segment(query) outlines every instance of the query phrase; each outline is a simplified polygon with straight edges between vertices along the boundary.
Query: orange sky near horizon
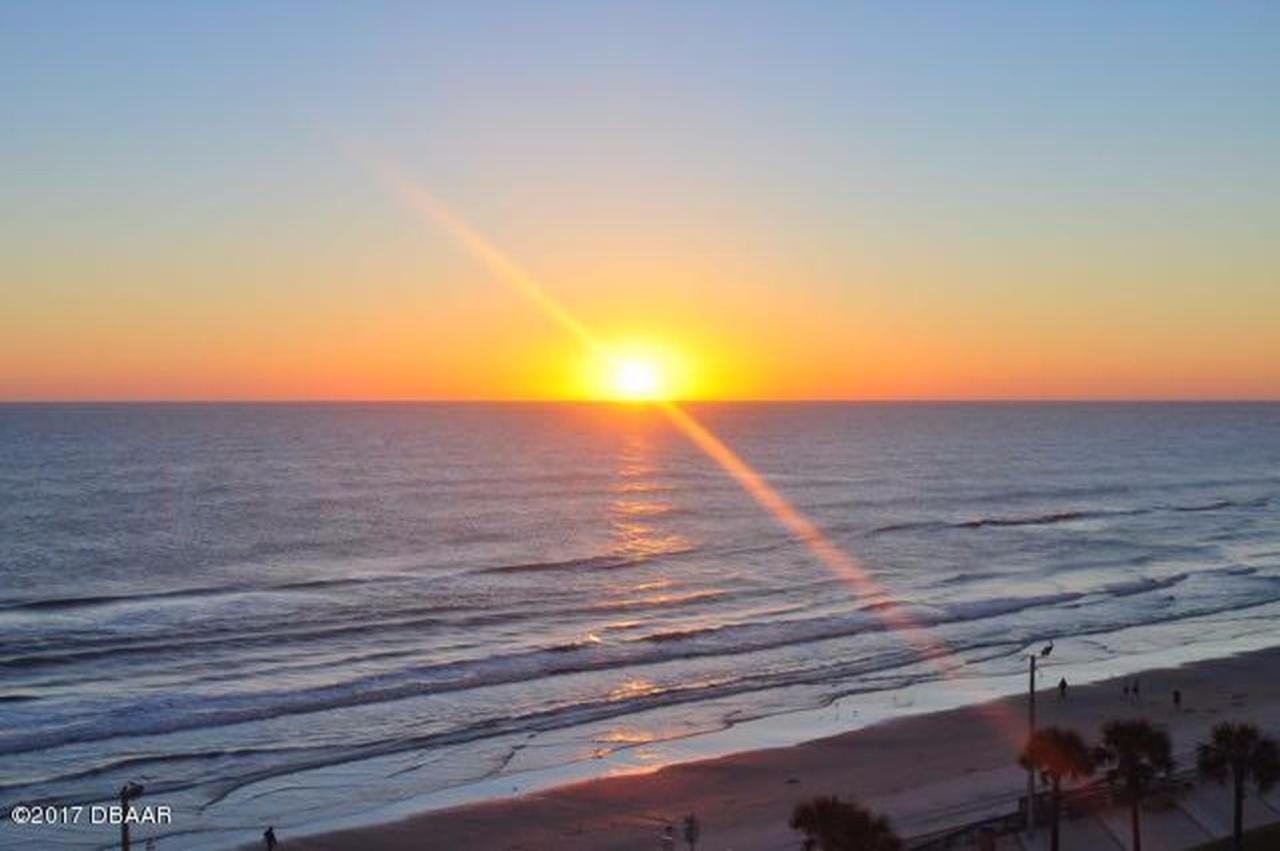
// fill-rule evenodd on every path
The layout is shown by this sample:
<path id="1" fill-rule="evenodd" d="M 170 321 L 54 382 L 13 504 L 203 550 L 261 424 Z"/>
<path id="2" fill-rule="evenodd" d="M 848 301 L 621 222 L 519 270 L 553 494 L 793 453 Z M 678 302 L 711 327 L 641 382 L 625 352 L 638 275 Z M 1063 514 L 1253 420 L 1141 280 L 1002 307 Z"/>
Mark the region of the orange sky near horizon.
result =
<path id="1" fill-rule="evenodd" d="M 591 357 L 519 303 L 493 313 L 463 310 L 457 319 L 417 322 L 407 316 L 315 316 L 272 323 L 266 316 L 245 324 L 221 318 L 191 326 L 155 318 L 102 326 L 88 320 L 59 346 L 44 337 L 24 351 L 22 337 L 10 334 L 0 346 L 0 398 L 11 400 L 408 400 L 580 399 L 595 396 L 581 375 L 591 369 Z M 1280 399 L 1274 345 L 1260 343 L 1217 350 L 1213 340 L 1191 340 L 1167 353 L 1149 340 L 1100 340 L 1090 328 L 1071 324 L 1051 338 L 1028 341 L 1031 332 L 997 338 L 979 333 L 936 333 L 904 323 L 854 330 L 819 309 L 806 319 L 781 306 L 775 317 L 726 329 L 669 322 L 660 326 L 626 324 L 619 335 L 676 349 L 690 376 L 676 396 L 693 399 L 993 399 Z"/>
<path id="2" fill-rule="evenodd" d="M 1195 288 L 1195 266 L 1148 263 L 1139 276 L 1114 270 L 1115 287 L 1072 292 L 1069 268 L 1046 272 L 1027 257 L 999 271 L 940 252 L 932 262 L 803 257 L 797 265 L 762 251 L 754 235 L 725 233 L 723 245 L 685 234 L 676 250 L 645 252 L 660 236 L 646 233 L 638 245 L 595 241 L 554 251 L 532 251 L 544 285 L 603 340 L 641 341 L 676 353 L 688 374 L 678 396 L 708 399 L 1280 399 L 1280 335 L 1270 333 L 1280 310 L 1280 289 L 1259 291 L 1252 301 L 1218 299 L 1211 287 Z M 387 200 L 399 218 L 391 238 L 358 246 L 316 238 L 330 256 L 316 256 L 288 244 L 224 253 L 220 246 L 172 246 L 164 258 L 116 251 L 28 261 L 27 275 L 43 284 L 10 298 L 0 337 L 0 398 L 13 400 L 354 399 L 573 399 L 595 395 L 583 376 L 592 356 L 530 303 L 491 276 L 460 248 Z M 754 257 L 736 251 L 737 242 L 758 248 Z"/>

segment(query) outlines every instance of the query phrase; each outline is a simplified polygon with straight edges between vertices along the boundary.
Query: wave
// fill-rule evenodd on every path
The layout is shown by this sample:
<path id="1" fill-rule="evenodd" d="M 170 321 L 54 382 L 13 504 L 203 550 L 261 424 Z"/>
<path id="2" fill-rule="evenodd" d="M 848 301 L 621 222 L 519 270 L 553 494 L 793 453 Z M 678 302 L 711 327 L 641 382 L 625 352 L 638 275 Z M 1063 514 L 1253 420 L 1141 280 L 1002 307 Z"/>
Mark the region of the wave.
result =
<path id="1" fill-rule="evenodd" d="M 184 588 L 160 591 L 19 600 L 0 602 L 0 611 L 51 611 L 83 609 L 125 603 L 143 603 L 162 600 L 197 599 L 253 593 L 269 593 L 310 590 L 367 585 L 373 583 L 417 581 L 424 577 L 401 574 L 390 575 L 307 580 L 274 584 L 233 584 L 214 586 Z"/>
<path id="2" fill-rule="evenodd" d="M 667 686 L 620 698 L 612 696 L 586 699 L 570 706 L 537 710 L 507 717 L 486 718 L 448 730 L 336 748 L 237 749 L 157 756 L 154 761 L 167 763 L 233 757 L 273 756 L 286 751 L 297 752 L 293 760 L 273 760 L 267 765 L 215 782 L 203 777 L 174 782 L 163 780 L 149 784 L 155 793 L 179 791 L 197 785 L 215 793 L 205 806 L 215 804 L 237 789 L 254 782 L 329 765 L 342 764 L 395 753 L 451 746 L 513 734 L 526 735 L 573 727 L 649 710 L 798 684 L 827 682 L 860 674 L 874 674 L 908 665 L 917 657 L 907 650 L 868 660 L 825 662 L 806 668 L 765 673 L 753 672 L 747 675 Z M 893 681 L 883 679 L 830 694 L 828 701 L 851 694 L 876 692 L 910 683 L 919 677 L 902 676 Z M 89 776 L 120 768 L 139 769 L 151 760 L 145 757 L 120 760 L 97 771 L 89 770 Z M 78 803 L 83 801 L 63 796 L 58 798 L 31 799 L 30 803 L 43 804 Z M 76 772 L 55 779 L 61 781 L 82 777 L 86 772 Z M 93 800 L 101 793 L 94 789 Z M 1003 642 L 995 646 L 1013 646 Z"/>
<path id="3" fill-rule="evenodd" d="M 1256 499 L 1246 500 L 1231 500 L 1223 499 L 1200 505 L 1192 505 L 1170 506 L 1170 510 L 1181 512 L 1199 512 L 1216 511 L 1236 507 L 1245 507 L 1249 508 L 1266 507 L 1270 502 L 1270 497 L 1261 497 Z"/>
<path id="4" fill-rule="evenodd" d="M 748 674 L 667 686 L 623 697 L 589 698 L 576 703 L 505 717 L 483 719 L 448 730 L 336 748 L 235 749 L 161 755 L 156 762 L 243 756 L 275 756 L 284 751 L 295 752 L 292 758 L 274 760 L 212 780 L 206 777 L 158 782 L 154 791 L 165 792 L 203 785 L 215 795 L 210 805 L 248 784 L 309 769 L 347 763 L 393 753 L 432 749 L 510 735 L 527 735 L 578 726 L 653 709 L 789 686 L 821 683 L 833 685 L 819 698 L 825 703 L 851 695 L 896 690 L 933 677 L 910 669 L 923 655 L 905 647 L 871 657 L 827 661 L 782 671 L 752 671 Z M 1025 625 L 1014 630 L 988 634 L 951 651 L 941 648 L 930 656 L 955 652 L 970 662 L 1001 658 L 1042 637 L 1033 626 Z M 1108 624 L 1093 624 L 1077 633 L 1077 637 L 1107 632 L 1125 625 L 1123 620 Z M 141 767 L 147 760 L 130 758 L 101 767 L 102 772 L 121 767 Z M 757 715 L 734 715 L 722 719 L 727 726 Z M 990 604 L 1001 609 L 1011 601 L 977 601 L 980 608 Z M 76 803 L 65 796 L 58 799 L 43 799 L 39 803 Z M 1203 609 L 1185 617 L 1221 609 Z M 1153 622 L 1170 620 L 1162 615 Z"/>
<path id="5" fill-rule="evenodd" d="M 947 521 L 935 520 L 906 522 L 883 525 L 869 530 L 866 534 L 873 535 L 904 531 L 931 530 L 948 530 L 979 529 L 989 527 L 1009 527 L 1051 525 L 1089 519 L 1093 519 L 1116 516 L 1127 516 L 1146 513 L 1142 510 L 1098 510 L 1090 511 L 1079 510 L 1055 512 L 1036 515 L 983 517 L 962 521 Z"/>
<path id="6" fill-rule="evenodd" d="M 503 565 L 481 569 L 477 573 L 492 574 L 532 573 L 587 570 L 603 570 L 630 567 L 648 560 L 646 557 L 637 555 L 601 555 L 573 559 Z"/>
<path id="7" fill-rule="evenodd" d="M 1029 515 L 986 516 L 964 521 L 924 520 L 887 524 L 870 529 L 865 534 L 874 535 L 905 531 L 934 530 L 968 530 L 995 527 L 1045 526 L 1084 520 L 1147 515 L 1164 511 L 1187 512 L 1209 512 L 1237 508 L 1254 508 L 1267 506 L 1270 502 L 1269 496 L 1245 500 L 1217 500 L 1206 504 L 1157 506 L 1145 508 L 1118 509 L 1070 510 Z"/>
<path id="8" fill-rule="evenodd" d="M 1031 488 L 964 496 L 965 502 L 1003 502 L 1011 500 L 1044 500 L 1069 498 L 1080 499 L 1092 497 L 1167 493 L 1171 491 L 1183 492 L 1203 488 L 1227 488 L 1247 486 L 1268 486 L 1280 484 L 1280 476 L 1274 475 L 1242 476 L 1190 479 L 1174 482 L 1127 482 L 1113 484 L 1070 486 L 1054 488 Z"/>
<path id="9" fill-rule="evenodd" d="M 881 602 L 852 613 L 786 621 L 769 620 L 653 634 L 617 642 L 603 642 L 591 635 L 577 642 L 464 661 L 414 667 L 306 689 L 210 697 L 169 699 L 160 707 L 143 700 L 122 699 L 106 723 L 99 713 L 44 732 L 24 732 L 0 736 L 0 753 L 16 753 L 117 736 L 138 736 L 231 724 L 377 702 L 484 687 L 570 673 L 663 662 L 676 658 L 739 654 L 893 629 L 893 625 L 877 611 L 887 605 Z M 899 604 L 894 607 L 912 627 L 935 626 L 951 622 L 982 620 L 1037 607 L 1060 605 L 1087 596 L 1080 591 L 972 601 L 937 606 Z"/>
<path id="10" fill-rule="evenodd" d="M 1177 573 L 1167 577 L 1157 578 L 1142 578 L 1126 582 L 1111 583 L 1091 592 L 1086 596 L 1102 596 L 1110 598 L 1122 598 L 1150 592 L 1168 589 L 1183 583 L 1194 574 L 1188 573 Z"/>
<path id="11" fill-rule="evenodd" d="M 1150 496 L 1153 504 L 1161 495 L 1204 488 L 1264 487 L 1280 485 L 1280 476 L 1220 478 L 1154 483 L 1130 482 L 1110 484 L 959 493 L 935 498 L 929 501 L 939 505 L 951 504 L 972 505 L 1008 504 L 1017 502 L 1086 501 L 1101 498 L 1126 497 L 1137 499 Z M 912 509 L 919 507 L 921 501 L 918 495 L 886 496 L 877 493 L 869 496 L 842 495 L 839 499 L 806 501 L 805 507 L 811 510 L 861 509 L 880 510 L 891 508 Z M 795 480 L 804 482 L 805 488 L 841 486 L 852 493 L 874 492 L 875 483 L 851 477 L 841 478 L 793 476 Z M 769 474 L 769 480 L 783 480 L 783 476 Z"/>
<path id="12" fill-rule="evenodd" d="M 697 547 L 686 545 L 663 547 L 653 552 L 597 555 L 571 559 L 511 564 L 484 568 L 475 572 L 483 574 L 506 574 L 621 569 L 647 563 L 662 557 L 690 554 L 697 551 Z"/>
<path id="13" fill-rule="evenodd" d="M 312 642 L 317 639 L 367 635 L 373 632 L 419 631 L 423 628 L 445 624 L 456 627 L 473 627 L 509 621 L 508 615 L 501 611 L 467 614 L 471 609 L 454 605 L 443 604 L 403 610 L 396 619 L 372 620 L 359 611 L 346 618 L 314 622 L 295 628 L 281 629 L 275 626 L 254 629 L 242 624 L 214 628 L 202 633 L 183 633 L 149 634 L 143 637 L 112 640 L 72 638 L 63 642 L 38 641 L 31 644 L 22 652 L 0 658 L 0 668 L 21 668 L 49 664 L 61 664 L 110 657 L 164 653 L 208 652 L 226 648 L 274 647 L 287 643 Z M 22 646 L 13 641 L 6 649 L 19 650 Z"/>
<path id="14" fill-rule="evenodd" d="M 239 593 L 243 588 L 223 586 L 218 587 L 181 589 L 168 591 L 131 594 L 110 594 L 74 597 L 65 597 L 11 601 L 0 603 L 0 610 L 9 611 L 53 611 L 66 609 L 89 608 L 124 602 L 142 602 L 150 600 L 182 598 L 197 598 L 232 593 Z"/>
<path id="15" fill-rule="evenodd" d="M 658 593 L 653 595 L 609 601 L 589 605 L 587 609 L 592 612 L 603 613 L 622 612 L 659 607 L 679 607 L 718 599 L 730 596 L 729 592 L 718 589 L 708 589 L 681 593 Z"/>
<path id="16" fill-rule="evenodd" d="M 1142 513 L 1141 511 L 1067 511 L 1023 517 L 991 517 L 951 524 L 956 528 L 966 528 L 973 529 L 987 527 L 1003 527 L 1045 525 L 1050 525 L 1080 520 L 1104 517 L 1132 515 Z"/>
<path id="17" fill-rule="evenodd" d="M 81 768 L 51 777 L 24 778 L 16 782 L 0 784 L 0 792 L 51 782 L 63 782 L 95 778 L 121 771 L 131 771 L 145 766 L 149 768 L 178 763 L 204 762 L 258 756 L 278 756 L 282 754 L 316 751 L 316 748 L 273 747 L 246 747 L 242 748 L 216 748 L 207 750 L 189 751 L 178 750 L 166 753 L 148 753 L 108 759 L 102 762 L 95 762 Z M 48 801 L 37 799 L 30 803 L 44 804 Z"/>
<path id="18" fill-rule="evenodd" d="M 687 606 L 729 596 L 742 599 L 773 594 L 772 588 L 728 592 L 718 589 L 657 593 L 592 603 L 578 600 L 564 606 L 544 606 L 535 613 L 500 609 L 478 610 L 464 604 L 443 603 L 399 610 L 395 618 L 373 619 L 359 609 L 342 618 L 321 620 L 284 628 L 274 625 L 255 629 L 243 624 L 224 626 L 197 633 L 171 632 L 110 640 L 73 635 L 64 641 L 36 640 L 25 645 L 11 641 L 5 647 L 9 655 L 0 656 L 0 669 L 24 669 L 89 662 L 101 659 L 158 654 L 174 655 L 260 647 L 279 647 L 289 644 L 314 644 L 317 640 L 376 635 L 385 643 L 397 635 L 418 636 L 427 628 L 471 629 L 496 624 L 510 625 L 520 618 L 592 619 L 606 613 Z"/>

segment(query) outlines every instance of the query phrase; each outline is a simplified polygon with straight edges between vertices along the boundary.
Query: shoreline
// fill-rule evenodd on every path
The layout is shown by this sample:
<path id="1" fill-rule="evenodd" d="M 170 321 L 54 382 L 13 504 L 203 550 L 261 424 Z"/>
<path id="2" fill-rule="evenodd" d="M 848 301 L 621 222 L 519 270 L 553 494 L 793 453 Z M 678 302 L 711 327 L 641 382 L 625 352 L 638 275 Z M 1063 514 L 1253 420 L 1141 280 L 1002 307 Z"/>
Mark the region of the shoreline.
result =
<path id="1" fill-rule="evenodd" d="M 770 850 L 796 844 L 786 821 L 794 802 L 818 794 L 852 796 L 888 815 L 904 836 L 919 835 L 1007 810 L 1025 788 L 1025 774 L 1016 766 L 1016 750 L 1025 732 L 1026 696 L 1014 696 L 873 723 L 856 729 L 784 746 L 759 748 L 667 765 L 659 768 L 574 782 L 522 794 L 420 812 L 384 822 L 291 838 L 278 830 L 286 848 L 319 851 L 355 847 L 396 851 L 421 847 L 423 835 L 445 847 L 488 849 L 652 849 L 664 824 L 677 823 L 688 812 L 698 813 L 707 846 Z M 1063 702 L 1047 679 L 1036 693 L 1040 724 L 1073 727 L 1092 741 L 1104 719 L 1141 716 L 1169 726 L 1181 763 L 1213 724 L 1223 720 L 1249 720 L 1274 734 L 1280 731 L 1280 646 L 1176 665 L 1153 667 L 1139 674 L 1145 701 L 1140 705 L 1124 701 L 1121 684 L 1133 674 L 1072 686 Z M 1177 713 L 1170 702 L 1173 688 L 1182 690 L 1185 708 Z"/>

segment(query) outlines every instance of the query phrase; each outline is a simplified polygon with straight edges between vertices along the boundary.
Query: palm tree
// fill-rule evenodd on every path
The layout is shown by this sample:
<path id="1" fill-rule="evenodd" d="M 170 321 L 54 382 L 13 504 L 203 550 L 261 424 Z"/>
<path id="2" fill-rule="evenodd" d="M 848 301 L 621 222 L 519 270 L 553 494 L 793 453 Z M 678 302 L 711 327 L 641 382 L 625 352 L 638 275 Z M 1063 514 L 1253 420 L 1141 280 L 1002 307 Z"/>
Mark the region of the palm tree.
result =
<path id="1" fill-rule="evenodd" d="M 790 820 L 790 828 L 805 834 L 804 848 L 809 851 L 900 851 L 905 848 L 884 816 L 877 815 L 854 802 L 846 802 L 831 796 L 820 796 L 796 805 Z"/>
<path id="2" fill-rule="evenodd" d="M 1209 741 L 1199 744 L 1197 751 L 1197 767 L 1200 774 L 1220 783 L 1230 780 L 1233 786 L 1233 826 L 1234 848 L 1238 851 L 1243 850 L 1243 805 L 1247 783 L 1251 780 L 1260 793 L 1266 793 L 1280 778 L 1280 751 L 1275 740 L 1262 735 L 1254 725 L 1223 722 L 1214 727 Z"/>
<path id="3" fill-rule="evenodd" d="M 1053 727 L 1046 727 L 1035 731 L 1027 742 L 1019 759 L 1022 768 L 1038 770 L 1051 786 L 1051 851 L 1059 851 L 1060 843 L 1059 835 L 1061 792 L 1061 783 L 1064 778 L 1076 780 L 1092 775 L 1095 764 L 1094 753 L 1076 732 Z"/>
<path id="4" fill-rule="evenodd" d="M 1107 775 L 1109 782 L 1119 786 L 1124 800 L 1129 804 L 1132 838 L 1132 851 L 1141 851 L 1140 805 L 1157 775 L 1171 773 L 1174 763 L 1170 737 L 1166 731 L 1142 719 L 1109 720 L 1103 727 L 1103 744 L 1097 749 L 1096 758 L 1100 763 L 1111 766 Z"/>

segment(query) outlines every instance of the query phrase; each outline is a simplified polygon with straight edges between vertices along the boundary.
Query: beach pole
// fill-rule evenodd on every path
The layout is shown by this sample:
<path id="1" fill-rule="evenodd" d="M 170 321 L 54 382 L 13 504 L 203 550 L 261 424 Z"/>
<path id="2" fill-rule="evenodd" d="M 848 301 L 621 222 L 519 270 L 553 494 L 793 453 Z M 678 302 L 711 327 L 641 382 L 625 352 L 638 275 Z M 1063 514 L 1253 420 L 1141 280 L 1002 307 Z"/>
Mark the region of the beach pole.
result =
<path id="1" fill-rule="evenodd" d="M 144 788 L 142 784 L 130 781 L 123 786 L 119 793 L 121 812 L 121 851 L 130 851 L 131 847 L 130 839 L 129 822 L 127 815 L 130 801 L 142 795 Z"/>
<path id="2" fill-rule="evenodd" d="M 1028 713 L 1028 741 L 1034 736 L 1036 728 L 1036 690 L 1035 686 L 1036 668 L 1036 654 L 1029 654 L 1029 690 Z M 1029 764 L 1027 771 L 1027 833 L 1034 833 L 1035 827 L 1035 767 Z"/>
<path id="3" fill-rule="evenodd" d="M 121 831 L 121 851 L 131 851 L 130 835 L 128 822 L 122 818 L 120 827 Z M 127 810 L 127 799 L 125 796 L 125 792 L 122 788 L 120 796 L 122 814 Z"/>

